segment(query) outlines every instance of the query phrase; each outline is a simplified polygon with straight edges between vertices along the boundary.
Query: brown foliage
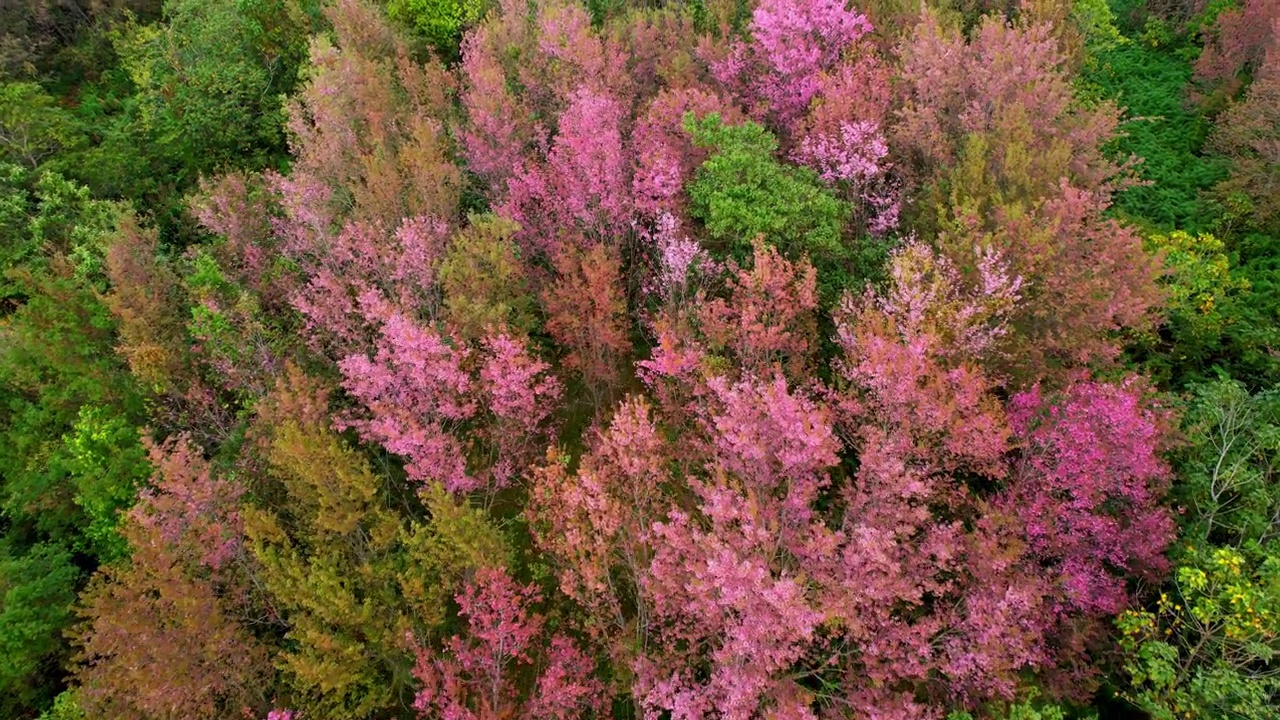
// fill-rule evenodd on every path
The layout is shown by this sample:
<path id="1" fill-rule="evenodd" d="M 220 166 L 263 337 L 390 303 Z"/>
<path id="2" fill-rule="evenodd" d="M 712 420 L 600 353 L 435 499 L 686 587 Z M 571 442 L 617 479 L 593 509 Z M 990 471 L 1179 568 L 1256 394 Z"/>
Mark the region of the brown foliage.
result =
<path id="1" fill-rule="evenodd" d="M 121 530 L 134 551 L 127 563 L 104 566 L 83 595 L 79 612 L 84 621 L 72 634 L 81 651 L 74 659 L 80 701 L 88 716 L 130 720 L 179 720 L 232 716 L 247 708 L 263 709 L 263 688 L 270 671 L 266 653 L 237 618 L 241 597 L 234 561 L 239 557 L 238 487 L 211 475 L 209 464 L 184 440 L 152 448 L 152 459 L 158 468 L 155 488 L 145 491 Z"/>
<path id="2" fill-rule="evenodd" d="M 596 244 L 585 250 L 566 245 L 556 260 L 557 279 L 543 292 L 542 299 L 547 316 L 546 329 L 558 343 L 568 351 L 564 361 L 565 367 L 580 374 L 597 408 L 620 389 L 623 363 L 633 350 L 628 335 L 626 302 L 622 293 L 621 264 L 616 249 Z"/>
<path id="3" fill-rule="evenodd" d="M 336 47 L 319 40 L 312 48 L 313 76 L 289 109 L 294 154 L 293 181 L 330 188 L 343 210 L 351 210 L 354 219 L 380 222 L 386 227 L 396 227 L 402 218 L 423 215 L 451 219 L 456 211 L 461 182 L 459 169 L 450 161 L 445 130 L 440 119 L 447 116 L 454 81 L 442 65 L 433 59 L 422 65 L 413 60 L 406 45 L 395 35 L 375 5 L 354 0 L 342 0 L 330 6 L 327 15 L 334 28 Z"/>
<path id="4" fill-rule="evenodd" d="M 1280 46 L 1270 52 L 1243 100 L 1229 108 L 1219 119 L 1209 144 L 1212 149 L 1229 157 L 1232 162 L 1230 178 L 1218 187 L 1225 194 L 1241 194 L 1250 200 L 1254 217 L 1259 226 L 1266 227 L 1280 223 Z M 1280 19 L 1273 25 L 1273 32 L 1280 34 Z"/>
<path id="5" fill-rule="evenodd" d="M 186 336 L 182 319 L 185 301 L 178 276 L 157 255 L 158 235 L 156 229 L 142 229 L 134 219 L 127 218 L 121 222 L 120 233 L 106 253 L 106 273 L 112 285 L 105 298 L 106 304 L 119 321 L 119 343 L 116 350 L 126 359 L 133 373 L 141 382 L 161 393 L 182 388 L 190 377 L 186 359 Z"/>

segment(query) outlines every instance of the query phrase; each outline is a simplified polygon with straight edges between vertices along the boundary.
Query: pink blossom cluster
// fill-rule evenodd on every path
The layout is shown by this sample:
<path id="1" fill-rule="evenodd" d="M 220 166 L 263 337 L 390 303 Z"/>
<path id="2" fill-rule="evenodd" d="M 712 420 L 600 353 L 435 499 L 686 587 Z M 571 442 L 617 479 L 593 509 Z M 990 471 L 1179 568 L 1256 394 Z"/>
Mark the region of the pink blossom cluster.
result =
<path id="1" fill-rule="evenodd" d="M 568 636 L 547 631 L 545 619 L 530 608 L 541 599 L 534 587 L 518 585 L 504 570 L 482 569 L 456 599 L 466 632 L 449 639 L 442 653 L 419 647 L 414 673 L 422 686 L 415 696 L 413 706 L 421 718 L 474 718 L 484 720 L 521 716 L 533 720 L 561 720 L 601 708 L 604 687 L 591 675 L 594 663 Z M 538 671 L 532 694 L 522 703 L 518 703 L 517 682 L 530 668 Z"/>

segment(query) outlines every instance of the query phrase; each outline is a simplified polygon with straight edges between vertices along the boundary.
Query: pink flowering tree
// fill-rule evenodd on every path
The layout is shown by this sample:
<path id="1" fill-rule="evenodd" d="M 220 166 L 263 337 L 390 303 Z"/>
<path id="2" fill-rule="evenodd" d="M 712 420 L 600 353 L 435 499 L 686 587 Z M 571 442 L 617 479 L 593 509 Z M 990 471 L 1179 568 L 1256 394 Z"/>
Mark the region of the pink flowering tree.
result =
<path id="1" fill-rule="evenodd" d="M 369 415 L 348 420 L 367 439 L 379 443 L 389 451 L 406 458 L 406 470 L 410 477 L 422 481 L 439 481 L 450 491 L 464 492 L 476 489 L 482 484 L 467 472 L 465 451 L 456 433 L 478 413 L 470 374 L 463 367 L 471 355 L 466 347 L 455 347 L 436 332 L 401 316 L 394 316 L 385 323 L 377 351 L 371 357 L 359 354 L 344 359 L 339 365 L 345 379 L 344 386 L 366 408 Z"/>
<path id="2" fill-rule="evenodd" d="M 129 518 L 139 529 L 174 548 L 196 553 L 194 557 L 186 558 L 217 574 L 242 555 L 243 528 L 239 510 L 243 487 L 232 480 L 215 476 L 208 462 L 187 438 L 179 437 L 162 444 L 145 439 L 156 472 L 152 486 L 142 490 L 137 503 L 129 513 Z"/>
<path id="3" fill-rule="evenodd" d="M 529 355 L 524 339 L 499 332 L 483 340 L 480 353 L 459 345 L 453 339 L 396 314 L 385 323 L 374 355 L 353 354 L 339 363 L 345 387 L 365 408 L 344 420 L 368 439 L 405 458 L 408 476 L 418 482 L 441 482 L 449 491 L 495 490 L 511 483 L 535 456 L 547 436 L 546 421 L 560 395 L 560 384 L 548 374 L 549 365 Z"/>
<path id="4" fill-rule="evenodd" d="M 977 363 L 1005 332 L 1004 317 L 1018 300 L 1020 280 L 1010 277 L 997 256 L 985 262 L 985 283 L 966 290 L 947 261 L 925 245 L 912 242 L 892 256 L 889 285 L 883 294 L 847 299 L 837 319 L 837 339 L 844 352 L 839 368 L 842 391 L 832 395 L 846 442 L 859 452 L 858 480 L 841 490 L 847 508 L 842 530 L 848 540 L 831 572 L 846 581 L 832 586 L 838 603 L 847 607 L 847 633 L 870 647 L 852 666 L 884 687 L 905 686 L 917 689 L 907 697 L 856 685 L 849 701 L 868 712 L 884 707 L 894 717 L 938 712 L 914 706 L 913 696 L 944 700 L 928 688 L 934 672 L 948 678 L 946 691 L 971 699 L 1011 696 L 1019 674 L 1034 667 L 1041 639 L 1032 622 L 1041 605 L 1035 583 L 1020 575 L 1010 525 L 997 517 L 984 518 L 984 503 L 967 488 L 966 477 L 1004 478 L 1010 431 L 992 381 Z M 996 609 L 1005 614 L 999 622 L 985 619 Z M 970 528 L 952 518 L 973 517 Z M 925 603 L 930 596 L 948 601 Z"/>
<path id="5" fill-rule="evenodd" d="M 750 26 L 751 41 L 735 46 L 728 57 L 712 69 L 716 77 L 731 88 L 739 88 L 750 100 L 753 117 L 771 122 L 784 131 L 790 131 L 805 114 L 819 90 L 823 72 L 836 66 L 843 54 L 851 50 L 857 41 L 872 30 L 866 16 L 848 8 L 844 0 L 764 0 L 754 9 Z"/>
<path id="6" fill-rule="evenodd" d="M 402 218 L 423 215 L 451 221 L 456 213 L 461 181 L 460 171 L 449 159 L 449 146 L 443 120 L 448 111 L 454 80 L 439 62 L 417 63 L 377 6 L 360 0 L 341 0 L 326 6 L 326 16 L 333 29 L 333 43 L 321 37 L 312 44 L 309 80 L 288 107 L 290 144 L 294 157 L 289 178 L 276 186 L 288 219 L 300 225 L 290 231 L 296 234 L 319 233 L 313 242 L 334 229 L 323 222 L 348 218 L 394 228 Z"/>
<path id="7" fill-rule="evenodd" d="M 683 118 L 688 111 L 700 118 L 715 111 L 732 124 L 741 119 L 729 98 L 708 89 L 691 87 L 663 89 L 652 100 L 637 120 L 630 139 L 634 164 L 632 186 L 637 212 L 641 219 L 651 222 L 664 215 L 670 215 L 678 221 L 685 217 L 687 201 L 684 188 L 693 177 L 697 167 L 706 159 L 709 150 L 695 146 L 683 127 Z"/>
<path id="8" fill-rule="evenodd" d="M 871 235 L 882 236 L 898 227 L 901 209 L 901 182 L 895 171 L 886 134 L 889 123 L 891 76 L 889 68 L 873 54 L 860 47 L 858 53 L 849 55 L 835 67 L 822 73 L 818 79 L 818 93 L 797 130 L 791 158 L 795 163 L 814 169 L 824 181 L 837 187 L 855 209 L 855 222 Z"/>
<path id="9" fill-rule="evenodd" d="M 968 164 L 983 166 L 983 177 L 965 177 L 952 204 L 995 188 L 1003 192 L 1002 203 L 1027 202 L 1056 194 L 1065 177 L 1074 185 L 1092 192 L 1105 191 L 1127 181 L 1122 169 L 1103 152 L 1103 145 L 1114 136 L 1119 124 L 1119 110 L 1110 103 L 1087 104 L 1080 102 L 1052 27 L 1047 24 L 1008 24 L 1002 17 L 986 16 L 968 38 L 957 29 L 944 26 L 933 11 L 926 11 L 899 50 L 902 62 L 900 78 L 905 95 L 890 139 L 906 173 L 922 184 L 941 178 L 966 155 Z M 1003 162 L 1016 155 L 1026 162 Z"/>
<path id="10" fill-rule="evenodd" d="M 528 511 L 538 546 L 556 560 L 561 592 L 586 609 L 588 633 L 618 662 L 629 663 L 646 647 L 651 624 L 648 598 L 640 592 L 640 579 L 648 574 L 652 552 L 650 534 L 653 524 L 665 516 L 670 501 L 664 491 L 671 482 L 669 463 L 671 454 L 651 416 L 651 408 L 643 398 L 632 397 L 620 403 L 606 430 L 599 430 L 574 472 L 568 468 L 568 457 L 562 452 L 550 452 L 547 463 L 536 471 Z"/>
<path id="11" fill-rule="evenodd" d="M 236 482 L 216 476 L 205 458 L 184 437 L 150 445 L 156 472 L 152 487 L 140 493 L 137 505 L 127 514 L 119 529 L 133 550 L 127 561 L 103 566 L 80 597 L 78 611 L 83 621 L 72 633 L 78 651 L 73 661 L 78 703 L 88 715 L 103 717 L 199 717 L 226 716 L 263 707 L 263 688 L 272 671 L 268 653 L 246 626 L 240 501 L 242 489 Z"/>
<path id="12" fill-rule="evenodd" d="M 1196 61 L 1196 78 L 1212 90 L 1224 89 L 1229 94 L 1235 93 L 1241 86 L 1242 75 L 1257 73 L 1268 53 L 1280 48 L 1275 29 L 1280 20 L 1280 3 L 1275 0 L 1245 0 L 1236 6 L 1228 7 L 1219 12 L 1212 27 L 1206 29 L 1204 50 Z"/>
<path id="13" fill-rule="evenodd" d="M 1169 415 L 1154 404 L 1137 378 L 1115 385 L 1085 379 L 1072 384 L 1056 397 L 1047 397 L 1038 387 L 1014 396 L 1010 409 L 1010 423 L 1024 446 L 1013 481 L 1001 502 L 1022 520 L 1030 550 L 1043 563 L 1050 563 L 1060 591 L 1057 602 L 1060 609 L 1069 608 L 1094 616 L 1112 616 L 1128 606 L 1126 578 L 1158 579 L 1168 567 L 1164 554 L 1176 530 L 1169 512 L 1159 503 L 1169 483 L 1169 469 L 1159 455 Z"/>
<path id="14" fill-rule="evenodd" d="M 1107 204 L 1106 194 L 1079 190 L 1063 180 L 1056 197 L 1048 198 L 1031 213 L 997 213 L 994 232 L 985 229 L 978 214 L 965 212 L 937 241 L 942 250 L 960 267 L 973 267 L 984 247 L 992 248 L 1023 281 L 1023 299 L 1008 317 L 1011 331 L 1004 341 L 1009 357 L 995 364 L 999 369 L 1026 384 L 1073 367 L 1114 360 L 1119 354 L 1121 333 L 1147 331 L 1154 323 L 1164 295 L 1157 283 L 1161 271 L 1159 259 L 1145 251 L 1137 230 L 1104 215 Z M 982 279 L 971 276 L 967 282 L 980 284 Z"/>
<path id="15" fill-rule="evenodd" d="M 431 317 L 438 311 L 439 299 L 435 285 L 436 273 L 449 237 L 449 227 L 441 221 L 423 217 L 407 218 L 393 231 L 375 224 L 351 223 L 329 241 L 321 254 L 308 253 L 298 256 L 305 264 L 306 280 L 293 297 L 293 304 L 304 318 L 313 346 L 342 353 L 366 347 L 372 342 L 380 325 L 396 314 L 411 317 Z"/>
<path id="16" fill-rule="evenodd" d="M 544 163 L 527 162 L 508 183 L 507 201 L 498 211 L 522 224 L 521 237 L 529 248 L 554 254 L 564 236 L 580 235 L 595 240 L 612 240 L 630 231 L 634 213 L 630 190 L 629 167 L 622 153 L 624 113 L 623 105 L 609 95 L 584 86 L 575 91 L 560 118 L 558 130 Z"/>
<path id="17" fill-rule="evenodd" d="M 700 298 L 694 310 L 697 325 L 708 349 L 713 352 L 731 355 L 738 367 L 766 377 L 775 367 L 785 369 L 787 376 L 799 381 L 805 378 L 816 348 L 817 274 L 813 266 L 804 258 L 794 263 L 782 257 L 773 247 L 758 243 L 753 247 L 753 262 L 750 268 L 731 268 L 725 298 Z"/>
<path id="18" fill-rule="evenodd" d="M 609 239 L 629 232 L 632 212 L 630 169 L 622 150 L 632 115 L 633 89 L 624 72 L 627 62 L 617 42 L 594 31 L 587 10 L 575 3 L 550 0 L 533 5 L 507 1 L 464 40 L 462 68 L 465 77 L 460 100 L 466 115 L 458 131 L 464 160 L 481 181 L 493 207 L 522 225 L 521 240 L 529 250 L 549 252 L 560 243 L 562 233 L 585 234 L 593 239 Z"/>
<path id="19" fill-rule="evenodd" d="M 693 507 L 671 511 L 666 520 L 652 525 L 653 558 L 642 586 L 652 605 L 655 624 L 651 631 L 650 652 L 638 662 L 637 690 L 646 708 L 668 710 L 676 717 L 751 718 L 765 712 L 780 717 L 805 717 L 812 699 L 799 683 L 795 667 L 818 639 L 818 627 L 825 619 L 807 576 L 807 561 L 833 549 L 833 536 L 813 511 L 813 505 L 829 481 L 829 469 L 836 463 L 839 446 L 826 413 L 804 394 L 793 392 L 780 376 L 771 381 L 711 379 L 711 406 L 702 419 L 704 471 L 685 476 Z"/>
<path id="20" fill-rule="evenodd" d="M 594 663 L 569 636 L 547 630 L 545 618 L 530 609 L 540 598 L 533 586 L 520 586 L 502 570 L 480 570 L 473 581 L 456 598 L 466 632 L 452 637 L 440 651 L 419 647 L 414 675 L 422 685 L 413 702 L 420 718 L 469 718 L 491 720 L 519 717 L 535 720 L 564 720 L 589 716 L 603 707 L 603 685 L 593 677 Z"/>
<path id="21" fill-rule="evenodd" d="M 487 463 L 492 485 L 502 487 L 520 479 L 521 475 L 542 453 L 549 435 L 547 423 L 562 394 L 561 384 L 550 372 L 550 366 L 530 353 L 527 343 L 521 338 L 499 333 L 482 339 L 483 357 L 477 377 L 482 406 L 487 409 L 488 419 L 483 433 L 490 454 Z"/>

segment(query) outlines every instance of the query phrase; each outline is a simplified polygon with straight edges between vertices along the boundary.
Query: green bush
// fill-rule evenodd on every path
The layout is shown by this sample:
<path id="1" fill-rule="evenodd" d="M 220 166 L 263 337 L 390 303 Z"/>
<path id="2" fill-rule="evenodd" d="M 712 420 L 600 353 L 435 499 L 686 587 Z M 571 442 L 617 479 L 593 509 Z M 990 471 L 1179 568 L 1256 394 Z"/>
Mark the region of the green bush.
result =
<path id="1" fill-rule="evenodd" d="M 819 284 L 825 299 L 832 299 L 850 283 L 849 274 L 855 255 L 843 236 L 843 224 L 850 208 L 824 186 L 810 169 L 785 165 L 776 159 L 777 142 L 773 135 L 757 124 L 725 125 L 717 113 L 699 119 L 687 113 L 684 123 L 696 146 L 713 149 L 688 188 L 691 216 L 703 222 L 713 245 L 742 261 L 751 255 L 753 241 L 759 237 L 793 259 L 808 255 L 819 272 Z"/>

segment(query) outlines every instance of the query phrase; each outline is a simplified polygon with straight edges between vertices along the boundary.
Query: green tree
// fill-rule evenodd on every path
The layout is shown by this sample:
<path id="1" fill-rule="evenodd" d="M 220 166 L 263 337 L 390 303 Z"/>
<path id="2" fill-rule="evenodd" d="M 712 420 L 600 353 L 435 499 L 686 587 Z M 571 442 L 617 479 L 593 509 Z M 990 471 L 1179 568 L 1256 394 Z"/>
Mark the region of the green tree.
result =
<path id="1" fill-rule="evenodd" d="M 28 548 L 19 555 L 14 555 L 8 542 L 0 546 L 0 713 L 7 717 L 19 717 L 28 708 L 41 706 L 52 698 L 54 684 L 50 681 L 59 677 L 66 653 L 61 633 L 71 620 L 71 608 L 81 571 L 72 562 L 70 553 L 55 544 L 44 543 Z"/>
<path id="2" fill-rule="evenodd" d="M 85 140 L 73 115 L 57 104 L 55 99 L 36 83 L 0 83 L 0 162 L 18 163 L 32 170 L 54 154 L 74 149 Z"/>
<path id="3" fill-rule="evenodd" d="M 415 30 L 446 58 L 456 56 L 463 31 L 477 23 L 492 5 L 488 0 L 387 0 L 387 11 L 390 18 Z"/>
<path id="4" fill-rule="evenodd" d="M 1252 395 L 1238 382 L 1223 380 L 1200 387 L 1187 412 L 1186 431 L 1192 443 L 1181 463 L 1180 498 L 1188 511 L 1174 579 L 1151 608 L 1128 611 L 1118 619 L 1128 687 L 1122 695 L 1158 720 L 1226 718 L 1271 719 L 1280 697 L 1280 539 L 1275 521 L 1280 515 L 1280 477 L 1275 473 L 1280 455 L 1280 393 L 1273 391 Z"/>
<path id="5" fill-rule="evenodd" d="M 763 127 L 751 122 L 731 126 L 724 124 L 717 113 L 698 118 L 688 113 L 683 123 L 697 146 L 714 150 L 688 187 L 691 216 L 704 222 L 708 235 L 726 252 L 742 262 L 751 256 L 753 243 L 758 237 L 793 259 L 808 255 L 819 271 L 819 283 L 825 297 L 834 297 L 845 284 L 853 250 L 843 237 L 842 226 L 849 209 L 829 190 L 823 187 L 816 173 L 808 169 L 783 164 L 776 159 L 777 139 Z"/>
<path id="6" fill-rule="evenodd" d="M 136 89 L 136 121 L 154 145 L 154 149 L 190 182 L 197 173 L 225 167 L 260 167 L 270 164 L 284 148 L 284 115 L 280 97 L 291 89 L 306 46 L 309 18 L 298 3 L 287 0 L 243 0 L 211 3 L 198 0 L 167 0 L 163 23 L 131 25 L 115 36 L 115 48 Z"/>
<path id="7" fill-rule="evenodd" d="M 8 661 L 0 675 L 0 715 L 19 716 L 32 713 L 53 698 L 61 679 L 60 659 L 66 652 L 62 633 L 71 617 L 69 608 L 84 572 L 99 560 L 117 557 L 122 549 L 114 531 L 119 511 L 131 503 L 137 481 L 149 471 L 135 431 L 143 412 L 141 397 L 114 350 L 115 324 L 101 298 L 103 249 L 120 213 L 117 205 L 92 199 L 86 189 L 51 173 L 29 173 L 12 165 L 0 167 L 0 258 L 4 263 L 4 280 L 0 288 L 0 457 L 0 545 L 4 549 L 0 583 L 5 588 L 0 652 Z"/>

